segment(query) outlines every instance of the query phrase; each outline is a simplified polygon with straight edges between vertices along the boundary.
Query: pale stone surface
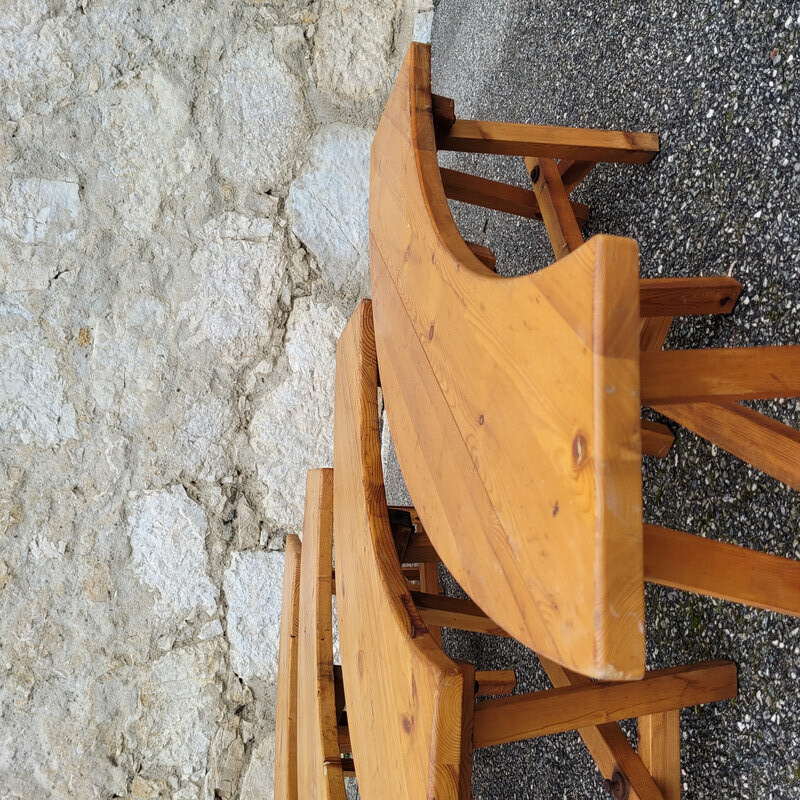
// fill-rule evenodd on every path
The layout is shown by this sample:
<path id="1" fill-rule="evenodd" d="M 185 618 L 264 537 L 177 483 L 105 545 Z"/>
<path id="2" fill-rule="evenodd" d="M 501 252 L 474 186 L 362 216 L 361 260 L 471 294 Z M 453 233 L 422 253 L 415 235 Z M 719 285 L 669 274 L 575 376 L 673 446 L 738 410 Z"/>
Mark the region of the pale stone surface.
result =
<path id="1" fill-rule="evenodd" d="M 300 27 L 293 26 L 272 31 L 270 37 L 252 37 L 242 49 L 223 61 L 223 71 L 220 81 L 219 102 L 221 106 L 223 157 L 219 162 L 223 179 L 241 190 L 252 185 L 262 191 L 278 189 L 292 173 L 296 154 L 310 132 L 310 121 L 305 106 L 302 85 L 289 66 L 278 58 L 274 50 L 303 53 L 305 41 Z"/>
<path id="2" fill-rule="evenodd" d="M 337 123 L 324 127 L 314 138 L 311 145 L 312 155 L 302 174 L 292 184 L 289 195 L 289 211 L 293 232 L 308 248 L 319 262 L 324 279 L 338 290 L 344 289 L 350 296 L 369 296 L 369 266 L 368 211 L 370 145 L 374 134 L 372 130 Z"/>
<path id="3" fill-rule="evenodd" d="M 184 322 L 189 333 L 187 345 L 192 348 L 208 341 L 227 365 L 241 366 L 256 356 L 268 337 L 280 299 L 288 303 L 288 261 L 282 236 L 276 233 L 274 225 L 269 219 L 252 220 L 236 215 L 227 215 L 220 221 L 212 221 L 199 232 L 203 246 L 196 251 L 189 265 L 198 288 L 193 295 L 179 306 L 178 322 Z"/>
<path id="4" fill-rule="evenodd" d="M 75 238 L 77 217 L 80 211 L 79 185 L 76 180 L 52 180 L 38 177 L 12 181 L 10 191 L 2 203 L 11 213 L 0 216 L 0 235 L 19 242 L 34 244 L 39 243 L 62 244 Z"/>
<path id="5" fill-rule="evenodd" d="M 211 641 L 200 645 L 173 650 L 154 662 L 143 682 L 140 701 L 146 716 L 141 725 L 144 744 L 142 771 L 143 777 L 164 778 L 177 773 L 181 778 L 201 781 L 208 761 L 208 751 L 215 733 L 221 691 L 215 680 L 216 671 L 220 668 L 218 646 Z"/>
<path id="6" fill-rule="evenodd" d="M 296 301 L 288 322 L 286 338 L 286 352 L 289 368 L 288 376 L 271 391 L 256 409 L 249 429 L 250 441 L 256 454 L 258 475 L 264 489 L 263 510 L 268 519 L 286 531 L 300 531 L 302 527 L 306 471 L 311 468 L 332 465 L 333 451 L 333 422 L 336 342 L 347 320 L 335 306 L 327 306 L 308 298 Z"/>
<path id="7" fill-rule="evenodd" d="M 331 463 L 335 342 L 358 296 L 367 291 L 366 233 L 368 152 L 372 131 L 420 10 L 417 0 L 226 3 L 138 0 L 8 0 L 0 3 L 0 363 L 0 800 L 142 798 L 180 800 L 271 797 L 275 684 L 284 533 L 300 531 L 306 469 Z"/>
<path id="8" fill-rule="evenodd" d="M 264 787 L 269 787 L 273 785 L 274 775 L 274 733 L 270 731 L 252 752 L 250 762 L 242 781 L 240 800 L 264 800 Z"/>
<path id="9" fill-rule="evenodd" d="M 188 498 L 182 486 L 173 486 L 168 490 L 148 491 L 135 494 L 130 503 L 130 538 L 134 565 L 141 580 L 159 595 L 155 607 L 158 614 L 186 616 L 198 609 L 212 615 L 216 609 L 217 591 L 208 577 L 208 558 L 205 551 L 206 515 L 201 507 Z"/>
<path id="10" fill-rule="evenodd" d="M 275 681 L 277 665 L 278 637 L 282 587 L 283 554 L 273 552 L 237 552 L 232 554 L 230 565 L 225 572 L 223 587 L 227 606 L 227 633 L 231 646 L 233 668 L 239 677 L 258 689 L 264 689 Z"/>
<path id="11" fill-rule="evenodd" d="M 45 447 L 57 445 L 69 439 L 79 438 L 74 407 L 66 400 L 66 386 L 59 369 L 58 356 L 41 330 L 28 326 L 29 317 L 22 308 L 10 309 L 0 306 L 0 425 L 13 441 Z"/>
<path id="12" fill-rule="evenodd" d="M 357 99 L 376 93 L 391 79 L 391 59 L 395 33 L 401 23 L 403 0 L 322 0 L 318 29 L 315 39 L 314 63 L 318 85 L 332 94 Z"/>

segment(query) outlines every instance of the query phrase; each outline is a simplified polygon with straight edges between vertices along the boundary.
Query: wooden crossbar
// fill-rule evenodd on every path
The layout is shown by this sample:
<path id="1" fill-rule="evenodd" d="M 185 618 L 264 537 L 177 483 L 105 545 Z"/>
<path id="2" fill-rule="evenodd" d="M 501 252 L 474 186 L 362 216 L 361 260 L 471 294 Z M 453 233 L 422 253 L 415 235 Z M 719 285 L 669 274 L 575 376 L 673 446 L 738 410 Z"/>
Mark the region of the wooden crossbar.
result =
<path id="1" fill-rule="evenodd" d="M 445 194 L 450 199 L 496 210 L 540 221 L 542 217 L 535 193 L 531 190 L 442 167 L 440 171 Z M 588 220 L 589 208 L 586 204 L 571 202 L 571 209 L 579 224 L 583 226 Z"/>
<path id="2" fill-rule="evenodd" d="M 646 164 L 659 152 L 659 143 L 657 134 L 598 130 L 513 123 L 456 119 L 445 135 L 437 139 L 438 149 L 445 150 L 494 154 L 609 162 Z"/>
<path id="3" fill-rule="evenodd" d="M 800 617 L 800 561 L 793 560 L 653 525 L 645 524 L 644 529 L 644 572 L 646 581 Z"/>
<path id="4" fill-rule="evenodd" d="M 506 637 L 507 633 L 491 619 L 485 615 L 477 605 L 471 601 L 441 596 L 437 594 L 418 592 L 411 592 L 411 596 L 419 612 L 426 624 L 441 627 L 446 627 Z"/>
<path id="5" fill-rule="evenodd" d="M 489 700 L 476 704 L 474 718 L 474 747 L 484 747 L 612 722 L 730 698 L 737 694 L 736 665 L 727 661 L 711 661 L 698 664 L 648 672 L 640 681 L 618 683 L 599 682 L 577 687 L 573 686 Z"/>
<path id="6" fill-rule="evenodd" d="M 631 789 L 629 800 L 665 800 L 649 771 L 631 745 L 624 733 L 616 722 L 609 722 L 601 725 L 578 728 L 578 732 L 604 778 L 610 779 L 616 769 L 620 769 L 628 779 Z M 541 656 L 539 658 L 554 688 L 591 685 L 591 679 L 567 670 L 560 665 Z"/>
<path id="7" fill-rule="evenodd" d="M 736 402 L 726 401 L 719 403 L 702 403 L 658 405 L 654 409 L 730 453 L 800 492 L 800 431 Z"/>
<path id="8" fill-rule="evenodd" d="M 800 345 L 785 346 L 656 351 L 643 351 L 640 356 L 641 402 L 647 406 L 713 400 L 743 400 L 800 396 Z"/>

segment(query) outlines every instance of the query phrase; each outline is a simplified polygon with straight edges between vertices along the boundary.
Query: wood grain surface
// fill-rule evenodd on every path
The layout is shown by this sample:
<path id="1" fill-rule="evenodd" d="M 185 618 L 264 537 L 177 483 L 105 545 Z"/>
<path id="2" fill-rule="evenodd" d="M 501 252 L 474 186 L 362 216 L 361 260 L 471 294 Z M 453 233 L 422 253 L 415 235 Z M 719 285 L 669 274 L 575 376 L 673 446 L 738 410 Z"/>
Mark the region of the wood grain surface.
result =
<path id="1" fill-rule="evenodd" d="M 348 709 L 349 734 L 358 775 L 360 796 L 366 800 L 384 800 L 388 798 L 460 798 L 467 799 L 460 787 L 469 782 L 462 774 L 462 747 L 472 743 L 461 741 L 465 684 L 463 668 L 445 656 L 434 641 L 413 602 L 400 567 L 389 522 L 382 474 L 377 396 L 377 364 L 370 302 L 361 302 L 341 335 L 337 350 L 334 433 L 334 525 L 341 659 Z M 474 702 L 474 676 L 467 683 L 469 702 Z"/>
<path id="2" fill-rule="evenodd" d="M 297 738 L 298 784 L 301 798 L 312 800 L 346 800 L 337 722 L 332 639 L 332 609 L 331 586 L 333 504 L 333 474 L 331 469 L 314 469 L 307 473 L 303 537 L 303 556 L 301 565 L 298 644 L 298 713 Z"/>
<path id="3" fill-rule="evenodd" d="M 503 279 L 491 273 L 467 247 L 452 219 L 439 175 L 431 105 L 429 47 L 411 46 L 372 145 L 370 199 L 370 251 L 373 301 L 382 390 L 401 467 L 416 508 L 438 554 L 471 598 L 501 627 L 531 648 L 577 671 L 603 678 L 640 678 L 644 669 L 639 372 L 638 250 L 634 241 L 600 235 L 552 266 L 521 278 Z M 594 150 L 573 157 L 598 161 L 604 154 Z"/>
<path id="4" fill-rule="evenodd" d="M 279 645 L 276 716 L 274 779 L 274 800 L 298 800 L 297 774 L 297 692 L 298 658 L 297 647 L 299 624 L 299 602 L 301 559 L 301 545 L 298 536 L 290 535 L 286 537 Z"/>

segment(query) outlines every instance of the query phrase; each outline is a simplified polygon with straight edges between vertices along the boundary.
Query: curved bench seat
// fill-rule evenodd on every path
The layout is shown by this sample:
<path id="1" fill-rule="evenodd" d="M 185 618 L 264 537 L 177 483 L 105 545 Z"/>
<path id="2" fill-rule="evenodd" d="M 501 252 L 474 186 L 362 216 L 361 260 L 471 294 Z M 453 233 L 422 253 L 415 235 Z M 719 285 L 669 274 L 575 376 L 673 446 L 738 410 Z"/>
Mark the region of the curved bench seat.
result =
<path id="1" fill-rule="evenodd" d="M 466 667 L 447 658 L 431 636 L 411 597 L 399 563 L 385 498 L 378 427 L 377 374 L 370 304 L 364 301 L 356 310 L 340 338 L 337 350 L 334 463 L 334 520 L 337 599 L 342 666 L 352 746 L 361 795 L 366 798 L 468 798 L 470 775 L 461 775 L 462 764 L 471 765 L 471 759 L 462 760 L 462 705 L 465 695 L 473 702 L 473 673 L 465 680 Z"/>
<path id="2" fill-rule="evenodd" d="M 514 279 L 501 278 L 487 268 L 464 242 L 450 214 L 438 166 L 430 84 L 430 50 L 425 45 L 412 45 L 388 102 L 372 146 L 370 194 L 370 256 L 377 353 L 387 413 L 403 475 L 433 545 L 458 582 L 491 619 L 529 647 L 568 668 L 597 678 L 638 678 L 644 673 L 643 577 L 642 556 L 638 248 L 633 240 L 599 235 L 544 271 Z"/>

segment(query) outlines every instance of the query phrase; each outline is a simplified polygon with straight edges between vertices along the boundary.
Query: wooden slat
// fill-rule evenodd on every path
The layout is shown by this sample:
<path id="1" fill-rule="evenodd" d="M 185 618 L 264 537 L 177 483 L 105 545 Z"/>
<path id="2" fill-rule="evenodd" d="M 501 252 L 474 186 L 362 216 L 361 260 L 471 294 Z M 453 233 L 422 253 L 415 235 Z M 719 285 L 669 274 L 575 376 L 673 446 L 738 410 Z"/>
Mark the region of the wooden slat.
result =
<path id="1" fill-rule="evenodd" d="M 640 350 L 661 350 L 674 319 L 671 315 L 666 317 L 649 317 L 642 320 L 640 332 Z"/>
<path id="2" fill-rule="evenodd" d="M 745 604 L 794 616 L 800 616 L 800 562 L 658 526 L 646 524 L 644 528 L 644 563 L 645 579 L 649 582 Z"/>
<path id="3" fill-rule="evenodd" d="M 525 164 L 531 179 L 537 201 L 556 259 L 559 260 L 581 246 L 584 242 L 578 223 L 572 210 L 569 198 L 564 186 L 556 164 L 552 159 L 526 157 Z"/>
<path id="4" fill-rule="evenodd" d="M 412 566 L 403 566 L 402 571 L 403 575 L 406 579 L 410 587 L 416 586 L 418 589 L 419 583 L 419 568 Z M 332 595 L 336 594 L 335 570 L 332 571 L 331 588 Z"/>
<path id="5" fill-rule="evenodd" d="M 800 396 L 800 345 L 786 346 L 658 351 L 643 351 L 640 356 L 641 404 L 651 406 L 709 400 L 742 400 Z"/>
<path id="6" fill-rule="evenodd" d="M 742 288 L 740 282 L 729 276 L 678 278 L 657 278 L 640 280 L 640 313 L 642 317 L 654 317 L 723 314 L 728 314 L 733 310 Z"/>
<path id="7" fill-rule="evenodd" d="M 596 166 L 596 162 L 590 161 L 578 161 L 570 159 L 561 159 L 558 164 L 558 168 L 567 194 L 570 194 L 591 171 Z"/>
<path id="8" fill-rule="evenodd" d="M 660 789 L 665 800 L 680 800 L 681 796 L 680 721 L 680 710 L 672 710 L 658 714 L 642 716 L 638 721 L 639 746 L 638 751 L 643 763 Z"/>
<path id="9" fill-rule="evenodd" d="M 286 537 L 279 646 L 276 715 L 274 790 L 276 800 L 298 800 L 297 772 L 297 639 L 299 624 L 299 604 L 301 557 L 300 539 L 295 534 Z"/>
<path id="10" fill-rule="evenodd" d="M 437 140 L 438 147 L 442 150 L 592 161 L 646 164 L 659 152 L 658 136 L 651 133 L 638 133 L 472 120 L 456 120 L 446 135 Z"/>
<path id="11" fill-rule="evenodd" d="M 615 770 L 619 769 L 627 776 L 631 789 L 629 800 L 664 800 L 661 792 L 640 758 L 617 723 L 611 722 L 602 725 L 578 728 L 578 732 L 604 778 L 611 779 Z M 590 679 L 567 670 L 560 665 L 545 658 L 538 656 L 551 682 L 555 688 L 590 685 Z"/>
<path id="12" fill-rule="evenodd" d="M 341 763 L 332 638 L 332 597 L 331 592 L 333 497 L 333 471 L 329 469 L 315 469 L 307 472 L 303 535 L 303 555 L 301 567 L 298 642 L 298 719 L 297 730 L 298 786 L 302 797 L 323 797 L 327 800 L 346 800 Z"/>
<path id="13" fill-rule="evenodd" d="M 382 469 L 377 390 L 377 367 L 370 301 L 362 301 L 345 327 L 337 347 L 334 428 L 336 566 L 342 591 L 337 596 L 341 659 L 346 690 L 349 730 L 362 798 L 385 798 L 389 786 L 392 797 L 433 797 L 449 800 L 458 799 L 462 753 L 462 711 L 464 691 L 473 696 L 473 677 L 465 687 L 461 666 L 447 657 L 434 642 L 409 593 L 399 565 L 388 517 Z"/>
<path id="14" fill-rule="evenodd" d="M 668 427 L 664 424 L 642 419 L 641 427 L 642 454 L 658 458 L 665 458 L 669 451 L 674 441 L 674 436 Z"/>
<path id="15" fill-rule="evenodd" d="M 543 220 L 535 193 L 528 189 L 445 168 L 439 168 L 445 193 L 449 199 L 496 210 L 536 220 Z M 588 221 L 589 207 L 581 203 L 571 203 L 572 211 L 582 226 Z"/>
<path id="16" fill-rule="evenodd" d="M 405 563 L 406 559 L 405 556 L 410 538 L 414 531 L 414 528 L 410 513 L 404 510 L 389 508 L 389 521 L 392 531 L 399 563 Z"/>
<path id="17" fill-rule="evenodd" d="M 489 746 L 612 722 L 622 719 L 641 716 L 735 697 L 737 690 L 736 664 L 725 661 L 712 661 L 699 664 L 646 672 L 641 681 L 618 683 L 597 682 L 582 686 L 562 688 L 484 701 L 476 706 L 474 722 L 474 744 L 476 748 Z"/>
<path id="18" fill-rule="evenodd" d="M 656 410 L 723 449 L 800 492 L 800 431 L 740 404 L 733 402 L 656 405 Z"/>
<path id="19" fill-rule="evenodd" d="M 472 253 L 489 269 L 493 272 L 497 273 L 496 264 L 496 258 L 493 252 L 486 246 L 471 242 L 466 242 L 467 245 Z"/>
<path id="20" fill-rule="evenodd" d="M 432 594 L 412 591 L 411 595 L 418 610 L 426 624 L 507 637 L 507 633 L 492 620 L 485 615 L 476 604 L 471 601 L 441 596 L 437 594 Z"/>
<path id="21" fill-rule="evenodd" d="M 486 696 L 510 694 L 516 688 L 516 675 L 514 670 L 488 670 L 488 671 L 475 671 L 475 692 L 476 696 Z"/>

